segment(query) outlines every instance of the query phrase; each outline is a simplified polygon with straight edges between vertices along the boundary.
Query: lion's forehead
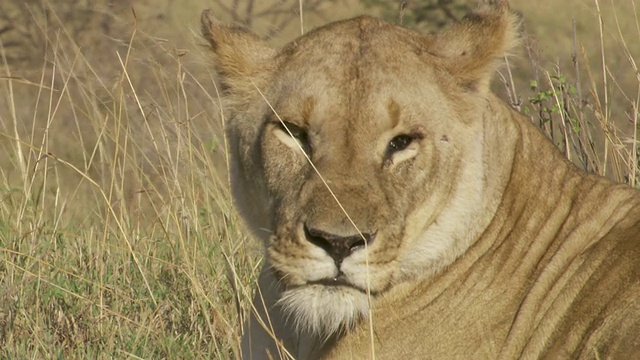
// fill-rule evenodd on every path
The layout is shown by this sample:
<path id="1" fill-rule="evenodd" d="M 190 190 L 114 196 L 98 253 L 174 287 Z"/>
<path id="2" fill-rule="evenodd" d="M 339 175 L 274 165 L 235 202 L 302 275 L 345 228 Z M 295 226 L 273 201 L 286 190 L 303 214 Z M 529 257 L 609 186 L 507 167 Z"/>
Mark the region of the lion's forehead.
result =
<path id="1" fill-rule="evenodd" d="M 286 65 L 281 70 L 285 72 L 295 73 L 303 78 L 305 74 L 315 78 L 319 74 L 328 80 L 344 83 L 346 79 L 353 80 L 347 83 L 355 85 L 387 78 L 401 79 L 424 75 L 433 76 L 428 69 L 438 65 L 437 57 L 430 55 L 429 42 L 425 37 L 418 38 L 417 34 L 370 17 L 363 16 L 359 18 L 331 24 L 315 30 L 285 46 L 280 52 L 280 62 Z"/>
<path id="2" fill-rule="evenodd" d="M 347 51 L 355 56 L 359 56 L 371 53 L 376 53 L 382 55 L 395 56 L 398 50 L 408 54 L 412 53 L 421 57 L 430 53 L 429 47 L 433 46 L 432 38 L 386 23 L 379 19 L 363 16 L 358 18 L 340 22 L 336 22 L 314 30 L 290 43 L 282 49 L 281 53 L 287 55 L 294 55 L 306 52 L 303 56 L 309 55 L 308 51 L 315 52 L 320 54 L 328 52 L 339 52 L 343 54 Z"/>
<path id="3" fill-rule="evenodd" d="M 374 19 L 364 17 L 354 21 L 339 23 L 314 31 L 290 44 L 281 51 L 277 69 L 274 74 L 270 95 L 276 104 L 275 109 L 281 118 L 303 127 L 311 136 L 316 150 L 333 159 L 342 158 L 344 154 L 351 154 L 350 160 L 365 154 L 378 157 L 384 152 L 386 144 L 394 135 L 413 132 L 417 123 L 425 124 L 425 118 L 438 112 L 444 115 L 439 118 L 451 118 L 451 112 L 447 110 L 447 97 L 443 92 L 442 79 L 436 62 L 425 57 L 424 40 L 419 44 L 414 35 Z"/>

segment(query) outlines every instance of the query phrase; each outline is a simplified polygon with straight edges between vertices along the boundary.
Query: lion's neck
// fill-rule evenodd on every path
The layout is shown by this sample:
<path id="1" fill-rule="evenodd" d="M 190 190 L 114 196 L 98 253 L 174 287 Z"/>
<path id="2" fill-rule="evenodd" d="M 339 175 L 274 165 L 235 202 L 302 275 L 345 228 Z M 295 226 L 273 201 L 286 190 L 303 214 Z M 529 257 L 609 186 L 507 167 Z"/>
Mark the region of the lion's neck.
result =
<path id="1" fill-rule="evenodd" d="M 551 312 L 562 313 L 567 311 L 572 301 L 564 301 L 564 307 L 555 305 L 558 296 L 568 300 L 577 296 L 586 282 L 602 266 L 598 261 L 586 264 L 582 260 L 586 252 L 595 252 L 594 247 L 605 248 L 604 255 L 616 246 L 621 236 L 614 235 L 604 244 L 594 244 L 608 234 L 617 234 L 627 227 L 630 219 L 640 220 L 640 203 L 636 192 L 624 185 L 616 185 L 602 178 L 584 173 L 568 162 L 560 152 L 526 119 L 518 119 L 521 134 L 508 183 L 500 206 L 493 221 L 469 255 L 479 255 L 476 266 L 481 264 L 491 271 L 490 280 L 497 284 L 509 284 L 501 287 L 510 293 L 513 314 L 517 314 L 508 329 L 506 344 L 527 344 L 527 339 L 539 337 L 538 343 L 546 343 L 557 323 L 547 323 L 543 314 Z M 523 349 L 506 347 L 501 350 L 506 357 L 518 357 Z"/>
<path id="2" fill-rule="evenodd" d="M 619 221 L 629 217 L 628 212 L 633 208 L 638 206 L 637 196 L 629 196 L 634 191 L 623 185 L 615 185 L 604 179 L 583 172 L 568 162 L 564 157 L 526 118 L 516 118 L 521 134 L 517 144 L 509 181 L 506 186 L 501 203 L 492 222 L 477 243 L 480 251 L 494 256 L 505 255 L 515 264 L 530 264 L 534 267 L 542 267 L 550 261 L 549 254 L 555 254 L 559 248 L 572 248 L 575 256 L 591 245 L 591 241 L 601 237 L 603 232 L 616 226 Z M 504 250 L 509 248 L 508 254 L 503 254 Z"/>

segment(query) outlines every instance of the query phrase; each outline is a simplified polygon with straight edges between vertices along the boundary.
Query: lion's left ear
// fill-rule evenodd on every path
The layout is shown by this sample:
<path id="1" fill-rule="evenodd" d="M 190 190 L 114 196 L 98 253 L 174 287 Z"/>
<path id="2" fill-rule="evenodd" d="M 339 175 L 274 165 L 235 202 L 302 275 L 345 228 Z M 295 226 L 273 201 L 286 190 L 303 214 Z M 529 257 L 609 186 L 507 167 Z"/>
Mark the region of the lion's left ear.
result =
<path id="1" fill-rule="evenodd" d="M 510 10 L 506 0 L 489 0 L 483 2 L 478 9 L 468 14 L 459 22 L 446 31 L 435 38 L 435 53 L 445 59 L 444 66 L 464 86 L 470 89 L 480 91 L 488 90 L 491 78 L 501 63 L 502 58 L 518 45 L 520 32 L 520 17 Z"/>
<path id="2" fill-rule="evenodd" d="M 227 95 L 236 96 L 244 96 L 255 91 L 255 86 L 261 87 L 265 84 L 274 65 L 273 60 L 277 52 L 256 35 L 243 27 L 222 24 L 214 19 L 211 10 L 205 10 L 201 17 L 201 25 L 203 37 L 209 42 L 211 49 L 214 54 L 214 64 L 224 91 Z"/>

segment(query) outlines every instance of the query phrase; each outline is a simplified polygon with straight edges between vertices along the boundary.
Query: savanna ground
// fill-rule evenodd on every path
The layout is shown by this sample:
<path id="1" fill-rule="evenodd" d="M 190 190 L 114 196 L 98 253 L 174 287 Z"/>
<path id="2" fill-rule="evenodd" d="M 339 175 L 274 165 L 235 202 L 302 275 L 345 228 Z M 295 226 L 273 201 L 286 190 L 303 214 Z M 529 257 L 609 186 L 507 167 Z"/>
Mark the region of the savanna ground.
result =
<path id="1" fill-rule="evenodd" d="M 400 18 L 395 5 L 385 7 L 375 1 L 335 0 L 302 2 L 292 1 L 132 0 L 128 1 L 50 0 L 3 0 L 0 4 L 0 358 L 237 358 L 242 319 L 250 308 L 250 297 L 261 258 L 259 246 L 247 237 L 233 209 L 227 188 L 225 141 L 221 131 L 224 118 L 203 43 L 199 38 L 199 14 L 204 8 L 213 7 L 221 20 L 242 22 L 278 45 L 317 25 L 363 13 L 382 14 L 394 21 Z M 526 33 L 524 48 L 496 78 L 493 89 L 543 128 L 564 153 L 583 168 L 638 188 L 638 108 L 640 104 L 640 75 L 634 59 L 640 59 L 640 25 L 634 0 L 593 0 L 539 1 L 511 0 L 512 7 L 523 13 Z M 418 15 L 420 1 L 409 2 L 402 21 L 407 25 L 430 31 Z M 457 14 L 444 13 L 445 22 Z"/>

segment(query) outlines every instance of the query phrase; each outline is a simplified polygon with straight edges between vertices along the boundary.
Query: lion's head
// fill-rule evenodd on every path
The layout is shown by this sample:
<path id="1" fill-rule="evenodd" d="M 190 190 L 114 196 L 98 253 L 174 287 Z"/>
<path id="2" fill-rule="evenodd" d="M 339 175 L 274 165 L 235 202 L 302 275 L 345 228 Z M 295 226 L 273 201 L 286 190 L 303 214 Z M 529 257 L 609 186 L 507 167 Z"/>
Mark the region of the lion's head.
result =
<path id="1" fill-rule="evenodd" d="M 213 50 L 223 96 L 232 167 L 232 187 L 238 207 L 254 233 L 265 242 L 269 266 L 281 290 L 278 303 L 299 327 L 327 337 L 367 315 L 370 300 L 383 295 L 397 285 L 435 274 L 458 258 L 487 226 L 496 209 L 509 172 L 513 143 L 509 141 L 510 127 L 490 122 L 495 113 L 509 111 L 497 104 L 489 89 L 489 81 L 502 58 L 517 40 L 517 19 L 502 2 L 483 6 L 448 31 L 436 36 L 418 34 L 370 17 L 360 17 L 328 25 L 307 34 L 276 51 L 244 29 L 216 24 L 205 11 L 202 30 Z M 505 143 L 484 140 L 502 133 Z"/>

